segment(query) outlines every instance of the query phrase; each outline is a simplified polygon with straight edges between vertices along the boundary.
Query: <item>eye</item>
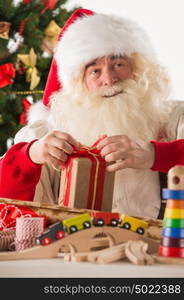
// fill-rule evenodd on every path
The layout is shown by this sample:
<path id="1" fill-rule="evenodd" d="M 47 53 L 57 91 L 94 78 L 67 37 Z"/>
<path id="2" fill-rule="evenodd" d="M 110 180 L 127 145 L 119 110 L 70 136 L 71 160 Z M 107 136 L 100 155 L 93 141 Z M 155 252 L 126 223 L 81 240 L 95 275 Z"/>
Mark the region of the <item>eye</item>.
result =
<path id="1" fill-rule="evenodd" d="M 95 69 L 90 72 L 94 74 L 95 74 L 99 72 L 99 70 L 97 69 Z"/>
<path id="2" fill-rule="evenodd" d="M 123 63 L 117 63 L 113 66 L 116 66 L 114 67 L 118 69 L 119 68 L 123 68 L 127 66 L 127 64 Z"/>
<path id="3" fill-rule="evenodd" d="M 95 77 L 99 75 L 100 74 L 100 70 L 98 69 L 94 69 L 90 71 L 90 75 L 94 76 Z"/>
<path id="4" fill-rule="evenodd" d="M 117 63 L 116 66 L 119 67 L 124 66 L 122 63 Z"/>

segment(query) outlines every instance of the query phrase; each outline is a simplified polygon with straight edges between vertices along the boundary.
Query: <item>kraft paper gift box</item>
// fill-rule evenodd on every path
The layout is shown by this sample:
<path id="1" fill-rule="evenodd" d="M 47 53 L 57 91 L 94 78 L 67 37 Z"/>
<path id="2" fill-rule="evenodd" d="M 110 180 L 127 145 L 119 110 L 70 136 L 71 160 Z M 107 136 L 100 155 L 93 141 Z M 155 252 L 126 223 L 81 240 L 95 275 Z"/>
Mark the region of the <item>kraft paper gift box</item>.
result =
<path id="1" fill-rule="evenodd" d="M 112 207 L 114 183 L 115 172 L 108 172 L 105 170 L 106 166 L 106 162 L 99 154 L 96 150 L 90 150 L 86 149 L 81 150 L 70 157 L 65 167 L 61 172 L 60 190 L 59 197 L 58 205 L 74 208 L 85 208 L 94 210 L 111 211 Z"/>

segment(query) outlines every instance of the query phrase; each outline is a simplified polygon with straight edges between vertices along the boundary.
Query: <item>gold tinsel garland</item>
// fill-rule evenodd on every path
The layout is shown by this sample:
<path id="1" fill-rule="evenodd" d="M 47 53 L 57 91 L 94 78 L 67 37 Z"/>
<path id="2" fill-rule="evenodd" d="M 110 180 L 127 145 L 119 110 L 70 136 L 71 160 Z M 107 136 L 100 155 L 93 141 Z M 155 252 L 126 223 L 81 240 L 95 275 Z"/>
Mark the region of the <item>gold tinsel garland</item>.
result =
<path id="1" fill-rule="evenodd" d="M 17 95 L 25 95 L 38 94 L 42 94 L 45 92 L 42 90 L 37 90 L 33 91 L 29 90 L 30 91 L 14 91 L 11 93 L 13 93 Z"/>

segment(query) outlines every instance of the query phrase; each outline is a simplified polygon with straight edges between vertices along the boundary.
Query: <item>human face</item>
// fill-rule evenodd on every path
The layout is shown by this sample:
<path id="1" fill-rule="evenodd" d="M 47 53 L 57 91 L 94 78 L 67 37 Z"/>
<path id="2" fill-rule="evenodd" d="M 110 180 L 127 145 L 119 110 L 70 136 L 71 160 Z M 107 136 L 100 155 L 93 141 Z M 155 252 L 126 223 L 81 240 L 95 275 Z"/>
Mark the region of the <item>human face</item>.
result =
<path id="1" fill-rule="evenodd" d="M 132 66 L 130 62 L 129 63 L 128 58 L 127 58 L 120 56 L 107 56 L 109 57 L 105 57 L 99 58 L 93 61 L 86 66 L 84 74 L 84 82 L 86 86 L 89 91 L 94 91 L 98 88 L 104 86 L 110 87 L 119 82 L 120 81 L 127 79 L 132 78 Z"/>

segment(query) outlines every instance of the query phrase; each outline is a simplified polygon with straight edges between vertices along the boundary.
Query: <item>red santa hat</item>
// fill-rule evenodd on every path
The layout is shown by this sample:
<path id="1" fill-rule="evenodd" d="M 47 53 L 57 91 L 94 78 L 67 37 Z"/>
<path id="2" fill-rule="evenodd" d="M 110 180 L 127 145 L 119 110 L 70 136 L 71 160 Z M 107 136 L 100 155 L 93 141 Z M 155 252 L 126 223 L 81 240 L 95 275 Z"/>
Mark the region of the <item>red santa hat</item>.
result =
<path id="1" fill-rule="evenodd" d="M 51 66 L 46 85 L 43 98 L 43 103 L 47 106 L 49 105 L 50 97 L 53 93 L 67 87 L 71 88 L 70 84 L 71 80 L 80 76 L 82 69 L 91 61 L 99 57 L 102 57 L 108 55 L 125 55 L 130 56 L 132 53 L 137 52 L 142 54 L 147 58 L 152 61 L 156 60 L 154 51 L 148 36 L 137 23 L 124 18 L 97 13 L 84 9 L 77 9 L 71 16 L 61 30 Z"/>

